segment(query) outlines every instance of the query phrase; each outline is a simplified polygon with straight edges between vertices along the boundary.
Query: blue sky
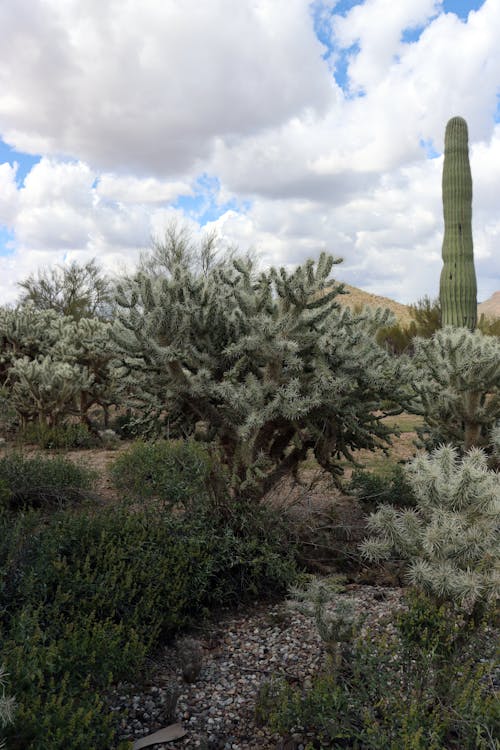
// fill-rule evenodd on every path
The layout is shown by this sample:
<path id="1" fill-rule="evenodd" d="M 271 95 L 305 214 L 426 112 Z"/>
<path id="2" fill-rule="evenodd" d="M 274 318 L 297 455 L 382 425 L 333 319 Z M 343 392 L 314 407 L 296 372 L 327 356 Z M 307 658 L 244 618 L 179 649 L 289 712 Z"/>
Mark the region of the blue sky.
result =
<path id="1" fill-rule="evenodd" d="M 345 260 L 336 270 L 342 280 L 406 302 L 437 293 L 442 231 L 440 180 L 444 128 L 449 117 L 459 114 L 468 119 L 474 184 L 474 235 L 479 292 L 483 300 L 500 287 L 500 270 L 496 260 L 500 221 L 496 198 L 500 190 L 500 106 L 500 10 L 498 0 L 261 0 L 241 0 L 227 17 L 224 0 L 185 0 L 177 9 L 161 0 L 111 1 L 99 9 L 72 4 L 47 4 L 39 0 L 6 0 L 0 7 L 0 92 L 0 286 L 4 301 L 15 302 L 17 281 L 49 264 L 95 257 L 110 273 L 131 264 L 170 221 L 186 222 L 193 235 L 215 229 L 223 244 L 254 249 L 263 264 L 294 265 L 327 249 Z"/>

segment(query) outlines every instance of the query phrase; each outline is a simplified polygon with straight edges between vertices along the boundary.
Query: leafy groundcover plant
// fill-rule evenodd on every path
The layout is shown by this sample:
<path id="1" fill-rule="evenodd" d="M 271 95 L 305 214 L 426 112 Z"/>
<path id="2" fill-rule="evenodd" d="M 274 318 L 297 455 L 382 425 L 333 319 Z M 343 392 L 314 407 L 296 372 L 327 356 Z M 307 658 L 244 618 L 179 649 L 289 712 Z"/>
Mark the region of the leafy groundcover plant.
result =
<path id="1" fill-rule="evenodd" d="M 293 549 L 277 523 L 265 510 L 234 508 L 230 519 L 222 520 L 207 502 L 204 510 L 199 501 L 196 513 L 171 513 L 166 506 L 146 502 L 102 507 L 68 507 L 48 513 L 46 509 L 0 513 L 0 649 L 18 705 L 13 725 L 4 728 L 9 750 L 107 750 L 118 747 L 115 737 L 120 718 L 111 712 L 106 698 L 111 686 L 120 681 L 132 681 L 145 671 L 145 658 L 185 627 L 214 609 L 251 599 L 282 594 L 296 577 Z M 180 460 L 183 456 L 178 444 L 171 452 Z M 185 476 L 178 492 L 187 493 Z M 193 477 L 193 488 L 200 477 Z"/>
<path id="2" fill-rule="evenodd" d="M 500 490 L 498 474 L 488 470 L 486 455 L 478 449 L 470 451 L 462 460 L 451 446 L 444 446 L 429 456 L 417 457 L 406 471 L 416 501 L 414 508 L 394 508 L 386 504 L 370 517 L 370 528 L 377 535 L 363 544 L 364 555 L 373 561 L 395 557 L 406 562 L 408 579 L 412 582 L 391 630 L 371 629 L 340 603 L 328 614 L 325 603 L 333 597 L 317 586 L 307 594 L 320 633 L 326 641 L 331 659 L 309 688 L 301 689 L 270 683 L 259 695 L 258 710 L 281 735 L 298 732 L 307 748 L 354 748 L 368 750 L 497 750 L 500 731 L 500 704 L 495 676 L 498 672 L 498 629 L 499 568 Z"/>

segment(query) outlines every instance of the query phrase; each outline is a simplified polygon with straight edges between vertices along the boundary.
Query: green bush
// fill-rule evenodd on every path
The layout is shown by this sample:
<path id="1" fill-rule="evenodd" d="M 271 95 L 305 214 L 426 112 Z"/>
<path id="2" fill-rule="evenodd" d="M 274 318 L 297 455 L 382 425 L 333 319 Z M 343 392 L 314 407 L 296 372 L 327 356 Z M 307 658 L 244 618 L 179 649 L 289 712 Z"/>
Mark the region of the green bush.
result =
<path id="1" fill-rule="evenodd" d="M 116 487 L 128 498 L 145 500 L 156 497 L 167 507 L 181 507 L 188 508 L 207 504 L 208 500 L 216 495 L 220 501 L 224 494 L 223 479 L 220 467 L 214 457 L 206 446 L 193 440 L 164 440 L 153 443 L 138 441 L 116 459 L 111 469 L 111 474 Z"/>
<path id="2" fill-rule="evenodd" d="M 94 481 L 94 474 L 89 470 L 75 464 L 68 460 L 61 457 L 46 458 L 40 456 L 28 458 L 19 453 L 10 453 L 0 458 L 0 500 L 4 506 L 14 509 L 28 506 L 35 507 L 41 507 L 57 505 L 63 505 L 69 502 L 85 498 L 89 493 Z"/>
<path id="3" fill-rule="evenodd" d="M 86 426 L 80 423 L 66 424 L 55 426 L 50 426 L 43 424 L 35 423 L 31 423 L 24 428 L 19 435 L 20 440 L 25 443 L 34 443 L 45 449 L 61 449 L 65 450 L 90 448 L 95 447 L 99 444 L 98 438 L 90 432 Z"/>
<path id="4" fill-rule="evenodd" d="M 311 741 L 310 748 L 356 748 L 360 750 L 494 750 L 500 727 L 500 708 L 490 680 L 494 644 L 486 638 L 487 631 L 477 631 L 460 646 L 456 635 L 461 623 L 449 609 L 433 610 L 431 600 L 415 594 L 408 598 L 405 609 L 397 619 L 397 631 L 393 636 L 370 630 L 353 638 L 349 649 L 342 649 L 350 658 L 331 661 L 325 672 L 314 678 L 309 689 L 303 690 L 278 683 L 268 684 L 260 694 L 257 704 L 258 717 L 267 719 L 273 729 L 284 735 L 298 731 Z"/>
<path id="5" fill-rule="evenodd" d="M 40 750 L 108 750 L 113 746 L 114 726 L 104 699 L 110 686 L 120 680 L 132 681 L 143 666 L 145 655 L 211 608 L 285 591 L 296 573 L 291 553 L 277 533 L 269 530 L 245 535 L 228 526 L 214 525 L 207 516 L 180 516 L 119 506 L 94 512 L 71 509 L 57 511 L 46 518 L 35 512 L 19 515 L 15 521 L 7 512 L 0 517 L 0 649 L 15 688 L 19 709 L 14 726 L 6 731 L 10 748 Z"/>
<path id="6" fill-rule="evenodd" d="M 389 503 L 399 508 L 415 506 L 416 499 L 410 483 L 406 477 L 404 469 L 399 463 L 391 467 L 389 473 L 385 476 L 366 470 L 355 470 L 346 491 L 357 497 L 365 512 L 374 512 L 380 504 Z"/>
<path id="7" fill-rule="evenodd" d="M 130 410 L 123 414 L 119 414 L 111 421 L 110 426 L 121 439 L 135 439 L 140 432 L 140 428 L 136 423 L 136 419 Z"/>

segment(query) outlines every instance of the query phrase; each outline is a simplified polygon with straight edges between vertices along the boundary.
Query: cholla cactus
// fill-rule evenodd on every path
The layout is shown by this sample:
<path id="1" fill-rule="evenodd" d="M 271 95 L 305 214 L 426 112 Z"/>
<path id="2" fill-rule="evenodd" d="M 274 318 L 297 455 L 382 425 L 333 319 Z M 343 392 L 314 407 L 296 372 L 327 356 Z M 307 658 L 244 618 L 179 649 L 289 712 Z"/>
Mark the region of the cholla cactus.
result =
<path id="1" fill-rule="evenodd" d="M 497 422 L 493 428 L 491 434 L 490 446 L 492 453 L 492 462 L 495 468 L 500 467 L 500 422 Z"/>
<path id="2" fill-rule="evenodd" d="M 24 358 L 16 360 L 11 368 L 9 377 L 12 384 L 11 393 L 11 402 L 18 413 L 26 420 L 36 419 L 40 422 L 53 426 L 57 425 L 65 415 L 78 413 L 78 397 L 82 390 L 90 388 L 91 378 L 76 365 L 54 360 L 48 355 L 40 361 Z"/>
<path id="3" fill-rule="evenodd" d="M 430 455 L 418 456 L 407 468 L 408 476 L 417 499 L 416 509 L 400 511 L 387 504 L 369 517 L 369 529 L 377 535 L 362 544 L 363 554 L 370 560 L 382 560 L 394 555 L 408 562 L 408 582 L 421 587 L 440 601 L 451 600 L 470 610 L 495 601 L 500 597 L 500 486 L 498 474 L 488 470 L 486 456 L 480 449 L 473 449 L 461 460 L 452 446 L 442 446 Z"/>
<path id="4" fill-rule="evenodd" d="M 296 469 L 311 448 L 321 466 L 336 477 L 341 471 L 339 457 L 350 457 L 352 449 L 384 447 L 391 432 L 382 421 L 384 401 L 400 405 L 406 397 L 407 374 L 403 363 L 390 357 L 375 343 L 374 330 L 388 319 L 385 314 L 355 316 L 347 309 L 341 311 L 335 297 L 342 289 L 329 278 L 335 259 L 323 253 L 316 265 L 311 260 L 291 273 L 283 269 L 256 274 L 250 261 L 238 259 L 198 274 L 178 260 L 172 263 L 168 277 L 152 279 L 140 275 L 118 298 L 122 309 L 114 334 L 122 350 L 123 369 L 129 388 L 135 392 L 135 405 L 146 411 L 152 426 L 160 425 L 159 415 L 168 418 L 164 433 L 174 436 L 195 435 L 219 445 L 233 478 L 233 485 L 243 492 L 264 493 L 285 474 Z"/>
<path id="5" fill-rule="evenodd" d="M 336 667 L 340 669 L 349 655 L 354 639 L 359 633 L 364 620 L 363 616 L 357 611 L 353 602 L 336 596 L 342 589 L 342 585 L 339 579 L 331 578 L 327 579 L 313 579 L 305 589 L 291 589 L 292 598 L 288 603 L 289 608 L 314 619 L 319 634 Z"/>
<path id="6" fill-rule="evenodd" d="M 431 339 L 414 339 L 415 353 L 413 362 L 418 370 L 413 383 L 420 400 L 414 406 L 414 410 L 424 416 L 426 430 L 435 442 L 450 442 L 462 451 L 466 451 L 472 447 L 482 447 L 489 450 L 492 429 L 500 418 L 500 338 L 483 335 L 479 330 L 472 333 L 466 329 L 448 327 L 435 333 Z"/>
<path id="7" fill-rule="evenodd" d="M 102 406 L 106 413 L 108 406 L 117 402 L 120 392 L 120 385 L 117 371 L 114 365 L 116 352 L 110 333 L 111 324 L 94 319 L 81 319 L 77 321 L 57 314 L 54 310 L 40 311 L 28 306 L 15 310 L 0 309 L 0 383 L 10 389 L 10 400 L 22 421 L 33 419 L 55 424 L 68 415 L 78 416 L 82 422 L 88 421 L 88 411 L 95 404 Z"/>
<path id="8" fill-rule="evenodd" d="M 8 376 L 9 370 L 15 360 L 24 357 L 31 359 L 47 355 L 58 340 L 59 336 L 58 327 L 58 316 L 53 310 L 41 312 L 30 306 L 22 309 L 16 309 L 0 308 L 0 383 L 3 384 Z"/>
<path id="9" fill-rule="evenodd" d="M 16 706 L 16 702 L 14 698 L 5 694 L 6 678 L 7 674 L 2 666 L 0 666 L 0 687 L 1 691 L 0 696 L 0 727 L 4 728 L 13 722 Z M 0 750 L 5 747 L 5 743 L 0 739 Z"/>
<path id="10" fill-rule="evenodd" d="M 116 347 L 111 336 L 111 324 L 97 319 L 85 318 L 75 321 L 65 317 L 61 325 L 61 336 L 53 351 L 55 356 L 66 362 L 79 367 L 81 386 L 78 397 L 78 411 L 81 421 L 86 422 L 89 409 L 96 404 L 104 409 L 106 426 L 109 406 L 117 404 L 121 397 L 121 385 L 116 364 Z"/>

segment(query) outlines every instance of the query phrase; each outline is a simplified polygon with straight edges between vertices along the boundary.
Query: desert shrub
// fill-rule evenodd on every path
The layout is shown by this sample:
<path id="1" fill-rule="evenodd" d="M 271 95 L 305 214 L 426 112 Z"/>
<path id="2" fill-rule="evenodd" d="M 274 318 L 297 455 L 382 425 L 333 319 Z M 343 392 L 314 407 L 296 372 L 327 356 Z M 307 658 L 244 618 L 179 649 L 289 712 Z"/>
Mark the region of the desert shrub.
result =
<path id="1" fill-rule="evenodd" d="M 137 415 L 135 415 L 128 409 L 127 413 L 117 414 L 111 422 L 110 426 L 121 439 L 132 439 L 138 437 L 141 433 L 141 425 L 137 423 Z"/>
<path id="2" fill-rule="evenodd" d="M 482 313 L 477 325 L 478 328 L 483 334 L 491 336 L 500 336 L 500 318 L 488 318 Z"/>
<path id="3" fill-rule="evenodd" d="M 389 503 L 399 508 L 415 506 L 415 498 L 413 490 L 407 478 L 402 465 L 396 464 L 391 466 L 388 474 L 383 476 L 374 472 L 358 469 L 353 472 L 351 480 L 346 488 L 349 493 L 357 497 L 365 512 L 373 512 L 380 504 Z"/>
<path id="4" fill-rule="evenodd" d="M 258 705 L 259 714 L 266 715 L 272 728 L 284 736 L 297 731 L 312 742 L 308 748 L 357 748 L 363 750 L 496 750 L 495 739 L 500 728 L 497 698 L 485 688 L 489 668 L 470 660 L 460 665 L 454 663 L 441 671 L 439 681 L 433 680 L 428 661 L 418 662 L 402 655 L 396 642 L 380 638 L 376 641 L 356 640 L 352 661 L 340 676 L 328 671 L 314 679 L 310 688 L 304 692 L 290 686 L 275 686 Z"/>
<path id="5" fill-rule="evenodd" d="M 0 435 L 5 438 L 6 436 L 13 437 L 16 433 L 19 427 L 19 420 L 15 410 L 12 406 L 10 399 L 9 391 L 6 386 L 0 385 Z M 0 379 L 1 377 L 1 372 L 2 358 L 0 355 Z"/>
<path id="6" fill-rule="evenodd" d="M 274 595 L 285 590 L 296 574 L 291 552 L 276 533 L 239 534 L 231 528 L 210 524 L 208 517 L 180 517 L 119 506 L 96 513 L 72 509 L 60 510 L 44 518 L 35 512 L 19 515 L 14 522 L 9 514 L 0 515 L 0 649 L 16 690 L 19 707 L 16 723 L 6 732 L 12 748 L 42 750 L 109 750 L 116 727 L 105 702 L 106 692 L 114 681 L 135 679 L 146 655 L 193 620 L 197 622 L 206 610 L 259 596 Z"/>
<path id="7" fill-rule="evenodd" d="M 223 489 L 223 479 L 216 455 L 210 452 L 208 447 L 192 440 L 163 440 L 153 443 L 138 441 L 116 459 L 111 468 L 111 474 L 116 487 L 127 497 L 134 499 L 158 498 L 165 507 L 178 507 L 189 508 L 207 504 L 209 497 L 214 497 L 214 491 L 219 497 Z"/>
<path id="8" fill-rule="evenodd" d="M 37 423 L 29 423 L 19 434 L 19 439 L 23 442 L 36 444 L 45 449 L 61 449 L 66 450 L 91 448 L 99 444 L 98 438 L 90 432 L 85 425 L 78 423 L 71 424 L 71 423 L 54 426 Z"/>
<path id="9" fill-rule="evenodd" d="M 258 697 L 257 714 L 283 735 L 299 732 L 309 748 L 331 748 L 350 747 L 362 750 L 493 750 L 500 726 L 500 712 L 497 697 L 492 689 L 491 677 L 495 643 L 488 630 L 475 630 L 467 639 L 457 637 L 462 625 L 456 611 L 446 605 L 436 608 L 433 600 L 420 593 L 411 592 L 396 620 L 396 632 L 374 630 L 364 626 L 363 632 L 350 611 L 339 602 L 329 617 L 325 613 L 326 597 L 318 598 L 323 589 L 316 586 L 313 592 L 312 609 L 322 637 L 326 638 L 330 658 L 323 672 L 315 677 L 307 689 L 296 688 L 277 682 L 267 684 Z"/>
<path id="10" fill-rule="evenodd" d="M 83 499 L 89 495 L 94 481 L 94 472 L 77 465 L 62 457 L 47 458 L 39 456 L 28 458 L 19 453 L 10 453 L 0 458 L 0 496 L 3 500 L 4 504 L 12 508 L 19 508 L 27 506 L 40 507 L 58 505 L 63 505 L 71 501 Z"/>
<path id="11" fill-rule="evenodd" d="M 397 321 L 391 325 L 380 328 L 377 334 L 377 342 L 394 354 L 400 354 L 405 353 L 412 354 L 414 350 L 413 342 L 416 337 L 429 338 L 440 328 L 441 311 L 439 298 L 432 300 L 426 296 L 409 307 L 412 320 L 408 323 Z"/>

